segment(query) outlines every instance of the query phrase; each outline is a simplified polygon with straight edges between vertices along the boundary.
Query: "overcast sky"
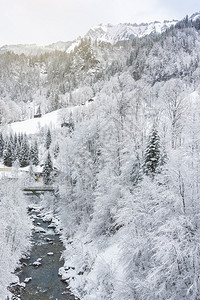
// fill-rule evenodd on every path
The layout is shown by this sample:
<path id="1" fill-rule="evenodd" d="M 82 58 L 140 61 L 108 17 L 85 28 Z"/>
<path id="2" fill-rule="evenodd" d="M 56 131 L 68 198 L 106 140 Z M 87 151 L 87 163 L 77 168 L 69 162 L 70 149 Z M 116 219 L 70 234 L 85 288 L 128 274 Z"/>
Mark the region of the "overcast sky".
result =
<path id="1" fill-rule="evenodd" d="M 42 45 L 62 40 L 67 41 L 72 40 L 81 35 L 83 35 L 93 26 L 101 23 L 105 24 L 109 23 L 113 24 L 122 23 L 136 23 L 167 20 L 177 19 L 181 19 L 186 15 L 190 15 L 195 12 L 200 11 L 200 0 L 108 0 L 0 0 L 0 45 L 8 44 L 29 43 L 35 43 Z"/>

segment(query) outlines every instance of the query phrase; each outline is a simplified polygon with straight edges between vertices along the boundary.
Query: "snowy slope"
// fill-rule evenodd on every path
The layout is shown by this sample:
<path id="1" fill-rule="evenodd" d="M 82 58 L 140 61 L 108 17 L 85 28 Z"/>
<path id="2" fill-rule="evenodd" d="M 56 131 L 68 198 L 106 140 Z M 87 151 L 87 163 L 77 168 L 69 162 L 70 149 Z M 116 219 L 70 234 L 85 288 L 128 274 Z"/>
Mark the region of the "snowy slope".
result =
<path id="1" fill-rule="evenodd" d="M 10 129 L 14 132 L 19 133 L 34 134 L 39 132 L 41 128 L 46 126 L 52 128 L 57 128 L 61 125 L 59 121 L 59 114 L 60 110 L 57 110 L 42 116 L 41 118 L 37 118 L 29 119 L 24 121 L 18 122 L 13 123 L 9 125 Z"/>
<path id="2" fill-rule="evenodd" d="M 33 118 L 23 121 L 11 123 L 12 124 L 7 125 L 9 129 L 15 133 L 26 133 L 27 135 L 31 134 L 35 134 L 39 133 L 42 128 L 48 128 L 52 129 L 61 128 L 61 124 L 66 121 L 63 121 L 63 115 L 66 116 L 64 117 L 69 116 L 71 112 L 75 113 L 80 110 L 86 109 L 88 106 L 93 104 L 86 102 L 83 108 L 82 104 L 81 106 L 77 105 L 72 107 L 64 108 L 48 113 L 44 115 L 43 114 L 41 118 Z"/>
<path id="3" fill-rule="evenodd" d="M 105 25 L 101 25 L 91 28 L 85 36 L 95 40 L 95 39 L 108 42 L 115 43 L 122 40 L 130 40 L 134 38 L 135 37 L 142 37 L 146 35 L 160 33 L 164 32 L 164 31 L 172 25 L 174 25 L 178 22 L 174 20 L 173 21 L 155 22 L 150 23 L 146 24 L 143 23 L 139 25 L 135 24 L 126 24 L 110 25 L 112 24 Z"/>
<path id="4" fill-rule="evenodd" d="M 105 25 L 101 24 L 97 26 L 92 27 L 87 33 L 84 37 L 89 37 L 94 40 L 96 39 L 101 41 L 105 41 L 113 43 L 124 40 L 130 40 L 134 38 L 134 37 L 138 37 L 140 38 L 147 35 L 154 34 L 159 34 L 163 32 L 179 21 L 175 20 L 169 21 L 166 20 L 162 22 L 154 21 L 156 22 L 146 23 L 137 24 L 133 23 L 125 23 L 114 25 L 109 24 Z M 200 18 L 200 12 L 195 12 L 189 19 L 193 21 L 194 21 Z"/>

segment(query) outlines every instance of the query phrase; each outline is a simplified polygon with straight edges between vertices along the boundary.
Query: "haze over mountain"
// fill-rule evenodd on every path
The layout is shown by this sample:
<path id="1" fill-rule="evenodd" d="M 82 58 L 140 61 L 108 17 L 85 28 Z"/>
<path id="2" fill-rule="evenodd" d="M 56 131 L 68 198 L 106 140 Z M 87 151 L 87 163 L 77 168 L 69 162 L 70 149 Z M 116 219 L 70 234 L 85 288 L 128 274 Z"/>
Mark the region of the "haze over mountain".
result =
<path id="1" fill-rule="evenodd" d="M 158 34 L 163 32 L 172 25 L 174 25 L 178 22 L 174 20 L 170 21 L 157 22 L 157 21 L 149 23 L 137 24 L 125 24 L 111 25 L 112 24 L 105 25 L 99 25 L 92 28 L 83 36 L 95 40 L 109 42 L 113 44 L 119 41 L 127 40 L 131 40 L 136 37 L 142 37 L 151 34 Z M 73 50 L 73 44 L 76 45 L 80 39 L 79 37 L 76 41 L 58 42 L 45 46 L 41 46 L 33 44 L 29 45 L 5 45 L 0 48 L 0 53 L 4 53 L 7 51 L 12 51 L 17 54 L 23 53 L 26 55 L 38 55 L 46 52 L 50 52 L 56 50 L 62 51 L 66 51 L 70 48 L 71 44 Z"/>

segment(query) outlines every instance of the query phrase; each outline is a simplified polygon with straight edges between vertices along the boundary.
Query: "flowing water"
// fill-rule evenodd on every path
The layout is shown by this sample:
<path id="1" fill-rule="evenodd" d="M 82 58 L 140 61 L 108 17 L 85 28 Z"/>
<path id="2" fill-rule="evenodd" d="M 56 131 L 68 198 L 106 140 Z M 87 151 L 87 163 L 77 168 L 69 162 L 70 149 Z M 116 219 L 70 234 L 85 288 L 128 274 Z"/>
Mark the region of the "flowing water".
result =
<path id="1" fill-rule="evenodd" d="M 18 295 L 19 299 L 14 297 L 13 299 L 32 300 L 46 300 L 50 299 L 67 300 L 76 300 L 75 296 L 71 294 L 68 288 L 66 283 L 61 281 L 61 277 L 58 276 L 58 271 L 61 266 L 63 266 L 63 261 L 60 260 L 61 254 L 64 248 L 59 236 L 53 228 L 49 228 L 49 223 L 43 221 L 41 217 L 33 210 L 32 210 L 31 214 L 34 219 L 34 223 L 35 227 L 32 238 L 33 246 L 30 253 L 30 257 L 22 260 L 22 268 L 16 273 L 19 277 L 21 283 L 26 282 L 25 288 L 21 288 L 15 291 L 14 295 Z"/>

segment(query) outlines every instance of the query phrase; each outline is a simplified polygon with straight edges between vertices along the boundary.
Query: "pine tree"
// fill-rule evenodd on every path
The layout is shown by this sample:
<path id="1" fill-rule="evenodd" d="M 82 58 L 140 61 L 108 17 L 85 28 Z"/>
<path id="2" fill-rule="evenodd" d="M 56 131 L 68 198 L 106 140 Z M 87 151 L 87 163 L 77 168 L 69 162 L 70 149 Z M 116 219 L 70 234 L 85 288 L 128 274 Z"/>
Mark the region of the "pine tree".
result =
<path id="1" fill-rule="evenodd" d="M 9 138 L 11 143 L 14 144 L 14 139 L 12 134 L 10 134 Z"/>
<path id="2" fill-rule="evenodd" d="M 52 183 L 52 176 L 53 166 L 51 158 L 49 151 L 44 165 L 43 172 L 43 178 L 44 184 L 46 184 L 47 185 Z"/>
<path id="3" fill-rule="evenodd" d="M 48 129 L 46 137 L 46 149 L 48 150 L 51 144 L 51 134 L 50 129 Z"/>
<path id="4" fill-rule="evenodd" d="M 10 141 L 9 140 L 6 144 L 6 145 L 3 152 L 3 159 L 4 165 L 8 166 L 6 167 L 11 167 L 12 165 L 12 161 L 13 163 L 12 158 L 13 156 L 12 151 L 12 145 Z"/>
<path id="5" fill-rule="evenodd" d="M 21 147 L 22 147 L 19 143 L 18 141 L 17 143 L 13 153 L 13 163 L 14 161 L 18 162 L 19 166 L 20 165 L 19 160 L 20 162 Z"/>
<path id="6" fill-rule="evenodd" d="M 4 143 L 4 141 L 3 136 L 1 132 L 0 133 L 0 157 L 4 156 L 3 155 Z"/>
<path id="7" fill-rule="evenodd" d="M 32 165 L 33 163 L 33 161 L 35 153 L 34 145 L 32 144 L 30 148 L 30 161 Z"/>
<path id="8" fill-rule="evenodd" d="M 160 137 L 159 137 L 157 129 L 156 128 L 154 124 L 149 136 L 147 145 L 144 156 L 143 170 L 146 175 L 154 176 L 159 170 L 159 166 L 161 165 L 161 154 Z"/>
<path id="9" fill-rule="evenodd" d="M 13 138 L 11 138 L 12 146 L 12 159 L 13 163 L 17 161 L 19 162 L 19 155 L 21 150 L 21 146 L 19 144 L 18 138 L 16 132 Z"/>
<path id="10" fill-rule="evenodd" d="M 15 132 L 14 139 L 14 145 L 16 145 L 18 141 L 18 138 L 16 133 Z"/>
<path id="11" fill-rule="evenodd" d="M 13 146 L 15 150 L 18 144 L 18 138 L 16 133 L 15 133 L 13 141 Z"/>
<path id="12" fill-rule="evenodd" d="M 58 142 L 55 146 L 54 151 L 54 158 L 58 158 L 57 157 L 60 150 Z"/>
<path id="13" fill-rule="evenodd" d="M 19 133 L 18 136 L 18 144 L 21 146 L 22 141 L 23 137 L 23 135 Z"/>
<path id="14" fill-rule="evenodd" d="M 33 165 L 37 166 L 39 163 L 38 149 L 38 145 L 36 141 L 35 142 L 31 147 L 30 150 L 30 160 Z"/>
<path id="15" fill-rule="evenodd" d="M 29 145 L 27 139 L 27 138 L 25 135 L 24 138 L 22 142 L 21 151 L 20 149 L 19 159 L 20 167 L 25 167 L 29 165 L 30 161 L 29 149 Z"/>

